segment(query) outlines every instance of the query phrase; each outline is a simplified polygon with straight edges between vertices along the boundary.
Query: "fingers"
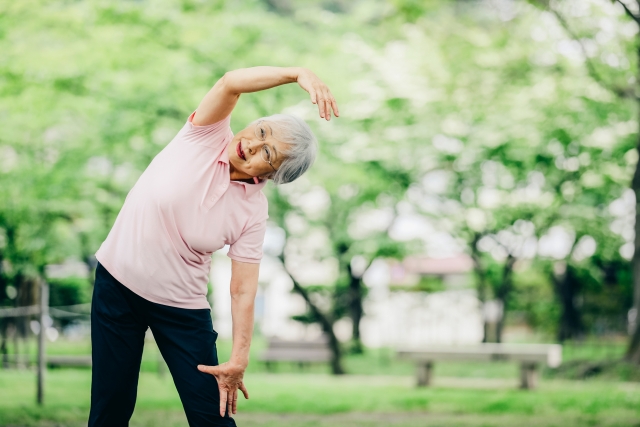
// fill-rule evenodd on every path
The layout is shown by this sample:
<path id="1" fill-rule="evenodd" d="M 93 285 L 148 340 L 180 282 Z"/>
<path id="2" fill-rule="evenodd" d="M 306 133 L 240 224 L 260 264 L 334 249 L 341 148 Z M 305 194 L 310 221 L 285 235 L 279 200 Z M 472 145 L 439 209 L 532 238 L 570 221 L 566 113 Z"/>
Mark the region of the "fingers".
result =
<path id="1" fill-rule="evenodd" d="M 338 117 L 339 117 L 339 112 L 336 100 L 332 96 L 331 100 L 332 108 L 335 116 Z"/>
<path id="2" fill-rule="evenodd" d="M 237 412 L 237 404 L 238 396 L 237 389 L 233 391 L 232 408 L 232 414 L 236 414 Z"/>
<path id="3" fill-rule="evenodd" d="M 339 117 L 339 111 L 336 101 L 328 87 L 314 74 L 308 70 L 305 72 L 298 76 L 297 82 L 304 90 L 308 92 L 312 103 L 318 105 L 318 112 L 320 117 L 328 121 L 331 119 L 332 110 L 335 117 Z"/>
<path id="4" fill-rule="evenodd" d="M 220 416 L 224 418 L 225 412 L 227 408 L 228 394 L 227 390 L 220 387 L 219 386 L 220 402 Z"/>
<path id="5" fill-rule="evenodd" d="M 310 91 L 312 103 L 317 104 L 318 108 L 319 116 L 324 119 L 328 121 L 331 119 L 332 109 L 334 114 L 338 118 L 339 113 L 336 101 L 331 92 L 325 87 L 323 88 L 315 88 Z"/>
<path id="6" fill-rule="evenodd" d="M 331 111 L 330 100 L 327 96 L 324 101 L 325 114 L 325 118 L 328 122 L 331 118 Z"/>
<path id="7" fill-rule="evenodd" d="M 243 382 L 241 382 L 239 386 L 239 388 L 243 394 L 245 398 L 245 399 L 249 399 L 249 395 L 248 391 L 245 386 Z"/>
<path id="8" fill-rule="evenodd" d="M 318 110 L 320 117 L 325 118 L 324 99 L 322 96 L 322 93 L 318 91 L 319 92 L 313 91 L 316 95 L 314 104 L 317 104 Z"/>
<path id="9" fill-rule="evenodd" d="M 323 93 L 317 96 L 317 103 L 320 117 L 325 119 L 325 120 L 329 121 L 331 117 L 331 112 L 329 102 L 330 102 L 326 94 Z"/>
<path id="10" fill-rule="evenodd" d="M 211 375 L 215 375 L 218 374 L 218 367 L 216 366 L 198 365 L 197 368 L 199 371 L 211 374 Z"/>
<path id="11" fill-rule="evenodd" d="M 238 393 L 238 389 L 235 389 L 233 393 L 232 404 L 231 413 L 236 415 L 237 411 Z M 246 388 L 242 382 L 239 385 L 239 389 L 243 394 L 245 398 L 245 399 L 249 399 L 249 394 Z"/>

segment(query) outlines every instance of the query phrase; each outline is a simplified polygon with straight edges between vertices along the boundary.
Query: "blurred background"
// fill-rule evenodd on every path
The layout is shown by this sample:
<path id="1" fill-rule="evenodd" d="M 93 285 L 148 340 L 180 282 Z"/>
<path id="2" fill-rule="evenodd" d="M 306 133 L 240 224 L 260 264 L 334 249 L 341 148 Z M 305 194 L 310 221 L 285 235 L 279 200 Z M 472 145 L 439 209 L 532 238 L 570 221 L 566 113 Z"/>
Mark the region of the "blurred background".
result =
<path id="1" fill-rule="evenodd" d="M 271 207 L 256 305 L 256 332 L 246 381 L 252 400 L 239 402 L 238 425 L 319 426 L 514 426 L 640 426 L 640 253 L 636 254 L 636 195 L 640 193 L 638 165 L 638 57 L 640 4 L 633 0 L 241 0 L 23 0 L 0 5 L 0 425 L 87 425 L 90 387 L 90 305 L 97 249 L 109 231 L 129 190 L 156 154 L 171 140 L 210 87 L 228 70 L 260 65 L 309 67 L 327 83 L 338 100 L 341 117 L 327 123 L 295 84 L 242 97 L 231 119 L 234 132 L 259 117 L 284 111 L 305 118 L 319 138 L 321 155 L 311 171 L 294 183 L 264 189 Z M 562 344 L 562 364 L 543 368 L 537 390 L 517 390 L 518 363 L 449 361 L 435 363 L 432 387 L 415 388 L 414 363 L 396 357 L 399 349 L 472 346 L 482 343 Z M 138 403 L 131 425 L 187 425 L 174 385 L 149 334 L 143 360 Z M 209 294 L 221 361 L 231 353 L 230 261 L 222 251 L 213 256 Z M 309 345 L 321 342 L 326 355 L 316 364 L 304 360 L 267 363 L 267 349 L 282 341 Z M 47 357 L 43 405 L 36 402 L 39 339 L 45 344 Z M 40 310 L 42 289 L 48 289 L 48 310 Z"/>

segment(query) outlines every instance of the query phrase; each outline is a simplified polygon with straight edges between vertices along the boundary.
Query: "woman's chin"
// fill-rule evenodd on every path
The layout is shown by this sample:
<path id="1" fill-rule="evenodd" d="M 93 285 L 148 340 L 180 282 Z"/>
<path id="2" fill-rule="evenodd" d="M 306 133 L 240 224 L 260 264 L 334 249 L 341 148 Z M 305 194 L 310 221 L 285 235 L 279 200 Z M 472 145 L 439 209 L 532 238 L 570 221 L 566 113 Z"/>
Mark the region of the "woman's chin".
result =
<path id="1" fill-rule="evenodd" d="M 231 173 L 232 179 L 236 180 L 251 179 L 253 178 L 253 176 L 249 174 L 244 170 L 235 166 L 232 166 L 230 171 Z"/>

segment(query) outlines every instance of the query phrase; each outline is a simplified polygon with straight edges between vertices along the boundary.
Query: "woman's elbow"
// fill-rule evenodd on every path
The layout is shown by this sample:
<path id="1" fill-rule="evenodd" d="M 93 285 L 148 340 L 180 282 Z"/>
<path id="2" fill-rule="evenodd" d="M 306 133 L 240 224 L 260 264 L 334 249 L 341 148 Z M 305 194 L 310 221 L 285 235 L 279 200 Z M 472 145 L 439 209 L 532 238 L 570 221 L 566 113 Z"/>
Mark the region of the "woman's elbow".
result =
<path id="1" fill-rule="evenodd" d="M 216 86 L 222 91 L 231 94 L 235 95 L 239 95 L 240 93 L 235 86 L 234 83 L 235 77 L 234 79 L 233 71 L 228 71 L 216 82 Z"/>

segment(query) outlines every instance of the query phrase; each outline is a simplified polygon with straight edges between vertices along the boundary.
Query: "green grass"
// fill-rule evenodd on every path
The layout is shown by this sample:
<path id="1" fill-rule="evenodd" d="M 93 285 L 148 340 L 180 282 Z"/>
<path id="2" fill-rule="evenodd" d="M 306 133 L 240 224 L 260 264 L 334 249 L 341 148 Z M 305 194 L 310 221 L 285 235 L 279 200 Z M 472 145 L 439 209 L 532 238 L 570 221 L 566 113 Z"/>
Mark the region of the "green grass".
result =
<path id="1" fill-rule="evenodd" d="M 518 365 L 506 363 L 439 363 L 435 365 L 434 387 L 423 389 L 414 388 L 413 367 L 411 363 L 395 360 L 393 352 L 387 349 L 368 350 L 363 355 L 348 355 L 344 362 L 351 375 L 336 377 L 328 375 L 328 367 L 323 364 L 300 368 L 294 364 L 279 364 L 275 373 L 267 373 L 264 364 L 256 361 L 266 342 L 257 338 L 252 349 L 252 361 L 247 372 L 246 381 L 252 400 L 241 401 L 237 424 L 245 427 L 260 426 L 306 427 L 341 426 L 369 427 L 396 426 L 470 426 L 487 427 L 518 426 L 564 427 L 601 426 L 640 427 L 640 384 L 602 380 L 568 381 L 551 372 L 546 372 L 538 390 L 528 392 L 517 390 Z M 0 426 L 85 426 L 89 407 L 90 369 L 59 369 L 48 371 L 46 385 L 46 405 L 41 408 L 35 405 L 35 373 L 31 370 L 0 370 Z M 177 393 L 168 372 L 164 377 L 158 375 L 158 351 L 153 342 L 147 342 L 144 352 L 138 402 L 131 426 L 187 426 Z M 610 359 L 608 355 L 621 353 L 622 345 L 604 348 L 598 344 L 583 343 L 572 347 L 566 355 L 570 362 L 578 360 L 596 361 Z M 90 344 L 85 341 L 72 342 L 60 340 L 48 346 L 48 354 L 90 354 Z M 220 341 L 218 347 L 220 361 L 226 360 L 232 348 L 229 341 Z"/>
<path id="2" fill-rule="evenodd" d="M 401 376 L 354 376 L 334 377 L 322 374 L 276 374 L 255 373 L 247 375 L 246 382 L 252 399 L 240 403 L 240 419 L 247 425 L 255 425 L 314 426 L 331 425 L 327 420 L 333 420 L 339 425 L 352 417 L 352 425 L 388 426 L 383 419 L 400 420 L 398 425 L 421 425 L 418 420 L 434 420 L 429 425 L 469 425 L 500 426 L 504 425 L 579 426 L 640 426 L 640 384 L 596 381 L 575 382 L 554 380 L 542 382 L 539 389 L 529 392 L 515 389 L 516 379 L 485 379 L 437 377 L 433 388 L 417 389 L 413 386 L 413 378 Z M 48 372 L 46 387 L 46 404 L 42 409 L 35 406 L 35 374 L 29 371 L 0 371 L 0 425 L 40 426 L 57 425 L 82 425 L 88 414 L 90 382 L 90 370 L 65 369 Z M 161 377 L 156 374 L 142 372 L 140 380 L 139 397 L 132 425 L 186 425 L 180 402 L 170 376 Z M 271 421 L 263 423 L 265 417 Z"/>

